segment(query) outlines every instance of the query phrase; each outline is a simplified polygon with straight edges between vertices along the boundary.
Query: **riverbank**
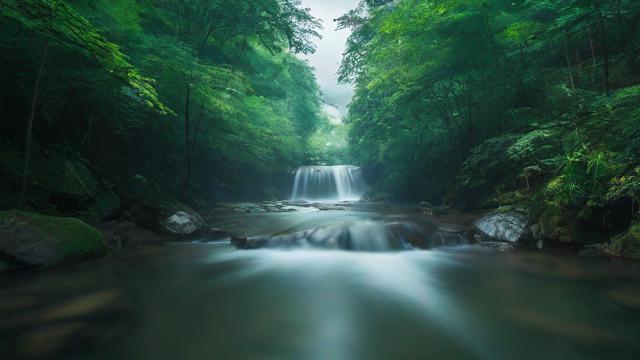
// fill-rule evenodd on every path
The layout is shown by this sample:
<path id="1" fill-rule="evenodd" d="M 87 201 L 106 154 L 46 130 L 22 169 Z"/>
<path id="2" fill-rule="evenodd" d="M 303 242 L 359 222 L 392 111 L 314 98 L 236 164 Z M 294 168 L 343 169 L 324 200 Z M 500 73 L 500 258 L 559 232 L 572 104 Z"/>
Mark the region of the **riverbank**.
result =
<path id="1" fill-rule="evenodd" d="M 1 226 L 0 253 L 4 270 L 23 268 L 42 268 L 65 262 L 107 255 L 106 249 L 113 253 L 127 249 L 181 242 L 231 241 L 238 249 L 272 248 L 306 248 L 369 251 L 386 251 L 425 250 L 461 246 L 483 252 L 509 253 L 530 251 L 595 258 L 618 258 L 635 259 L 628 253 L 633 253 L 636 233 L 631 232 L 620 237 L 610 244 L 582 244 L 555 241 L 545 237 L 525 208 L 506 206 L 493 211 L 461 213 L 455 210 L 423 203 L 418 206 L 396 204 L 385 202 L 340 202 L 272 201 L 248 203 L 220 203 L 214 207 L 200 211 L 202 215 L 183 204 L 175 202 L 139 203 L 123 211 L 120 218 L 96 224 L 95 229 L 79 220 L 66 217 L 46 217 L 50 230 L 42 230 L 25 219 L 40 219 L 41 215 L 15 212 L 0 213 Z M 70 222 L 85 227 L 97 235 L 105 250 L 97 253 L 89 251 L 83 256 L 73 255 L 60 257 L 60 251 L 49 251 L 54 245 L 66 247 L 65 242 L 90 241 L 84 238 L 55 239 L 55 231 Z M 30 259 L 39 254 L 37 261 Z"/>

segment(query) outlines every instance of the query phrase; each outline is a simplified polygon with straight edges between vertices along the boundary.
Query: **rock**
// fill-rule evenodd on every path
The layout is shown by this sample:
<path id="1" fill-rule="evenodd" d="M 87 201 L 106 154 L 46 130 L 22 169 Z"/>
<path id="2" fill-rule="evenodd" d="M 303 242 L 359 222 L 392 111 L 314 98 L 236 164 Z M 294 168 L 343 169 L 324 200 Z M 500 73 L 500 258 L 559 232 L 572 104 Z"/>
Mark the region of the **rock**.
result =
<path id="1" fill-rule="evenodd" d="M 102 235 L 94 228 L 77 219 L 71 218 L 62 218 L 46 216 L 13 210 L 13 211 L 0 212 L 0 257 L 5 264 L 12 268 L 17 267 L 36 267 L 51 266 L 66 262 L 107 255 L 107 247 Z"/>
<path id="2" fill-rule="evenodd" d="M 293 200 L 289 201 L 283 201 L 282 204 L 286 206 L 292 206 L 307 207 L 312 205 L 308 202 L 304 200 Z"/>
<path id="3" fill-rule="evenodd" d="M 96 213 L 99 221 L 105 221 L 113 218 L 114 216 L 122 206 L 121 200 L 116 193 L 109 189 L 105 189 L 99 192 L 87 208 L 87 210 Z"/>
<path id="4" fill-rule="evenodd" d="M 140 227 L 129 221 L 110 221 L 98 225 L 98 230 L 102 233 L 107 244 L 111 249 L 118 250 L 124 247 L 133 247 L 163 243 L 163 240 L 157 235 L 149 230 Z"/>
<path id="5" fill-rule="evenodd" d="M 30 182 L 27 203 L 30 208 L 42 213 L 53 214 L 63 214 L 77 218 L 85 214 L 94 213 L 99 221 L 103 221 L 114 215 L 121 206 L 121 202 L 119 198 L 112 190 L 101 184 L 84 162 L 57 150 L 46 150 L 34 149 L 30 174 Z M 5 209 L 9 209 L 17 204 L 17 193 L 20 187 L 23 169 L 22 151 L 11 147 L 0 147 L 0 205 Z M 91 222 L 89 218 L 82 218 Z"/>
<path id="6" fill-rule="evenodd" d="M 363 220 L 341 225 L 316 228 L 289 234 L 270 237 L 266 236 L 246 238 L 232 237 L 231 243 L 239 249 L 278 248 L 311 248 L 333 250 L 362 251 L 372 252 L 389 251 L 397 251 L 417 249 L 430 249 L 438 247 L 459 245 L 468 243 L 467 239 L 460 233 L 441 231 L 434 225 L 403 222 L 392 222 L 388 223 L 368 220 Z"/>
<path id="7" fill-rule="evenodd" d="M 544 210 L 539 222 L 540 232 L 543 237 L 562 243 L 570 243 L 575 242 L 575 234 L 577 234 L 575 219 L 576 217 L 574 213 L 570 211 L 554 205 L 548 205 Z"/>
<path id="8" fill-rule="evenodd" d="M 528 219 L 527 215 L 524 212 L 516 210 L 509 210 L 505 212 L 500 210 L 491 213 L 483 217 L 475 222 L 476 229 L 481 236 L 493 240 L 504 241 L 512 243 L 522 241 L 528 234 L 526 230 Z"/>
<path id="9" fill-rule="evenodd" d="M 93 199 L 96 195 L 100 186 L 98 181 L 84 163 L 68 157 L 57 151 L 35 151 L 32 158 L 30 177 L 31 181 L 30 188 L 30 202 L 38 209 L 47 207 L 47 203 L 54 204 L 63 209 L 68 208 L 77 209 L 80 203 Z M 0 173 L 10 179 L 18 180 L 22 179 L 22 158 L 21 151 L 11 148 L 2 148 L 0 152 Z"/>
<path id="10" fill-rule="evenodd" d="M 206 236 L 209 230 L 206 221 L 198 214 L 187 206 L 178 202 L 170 201 L 155 204 L 147 203 L 142 203 L 135 206 L 125 212 L 124 219 L 132 222 L 141 227 L 152 231 L 167 240 L 192 240 L 196 238 Z"/>
<path id="11" fill-rule="evenodd" d="M 425 201 L 419 203 L 417 211 L 424 214 L 429 215 L 450 215 L 458 213 L 456 210 L 446 207 L 441 206 L 437 206 Z"/>
<path id="12" fill-rule="evenodd" d="M 479 250 L 484 252 L 495 253 L 508 253 L 514 251 L 515 248 L 512 244 L 504 242 L 488 241 L 483 241 L 470 246 L 471 248 Z"/>
<path id="13" fill-rule="evenodd" d="M 612 243 L 606 247 L 605 253 L 611 256 L 635 260 L 640 260 L 640 224 L 633 226 L 625 233 L 613 239 Z"/>
<path id="14" fill-rule="evenodd" d="M 159 220 L 159 224 L 168 232 L 180 236 L 189 236 L 197 232 L 204 225 L 202 219 L 190 213 L 183 211 L 178 211 L 172 215 L 164 217 Z"/>
<path id="15" fill-rule="evenodd" d="M 590 244 L 592 245 L 587 245 L 582 248 L 578 253 L 579 257 L 592 258 L 603 257 L 607 254 L 605 252 L 607 248 L 607 244 Z"/>
<path id="16" fill-rule="evenodd" d="M 544 237 L 542 233 L 541 228 L 539 224 L 535 224 L 531 226 L 530 231 L 533 239 L 535 240 L 542 241 Z"/>

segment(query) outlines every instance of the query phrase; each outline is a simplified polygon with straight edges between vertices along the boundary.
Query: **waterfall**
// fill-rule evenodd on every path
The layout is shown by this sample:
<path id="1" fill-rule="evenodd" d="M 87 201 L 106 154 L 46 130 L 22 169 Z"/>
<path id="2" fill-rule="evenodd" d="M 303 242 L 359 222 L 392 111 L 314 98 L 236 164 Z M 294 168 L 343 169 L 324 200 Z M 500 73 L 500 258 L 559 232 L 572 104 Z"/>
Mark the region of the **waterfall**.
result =
<path id="1" fill-rule="evenodd" d="M 341 165 L 337 166 L 304 166 L 299 168 L 295 173 L 291 200 L 326 201 L 358 201 L 367 190 L 367 186 L 362 179 L 361 171 L 360 167 L 348 165 Z"/>

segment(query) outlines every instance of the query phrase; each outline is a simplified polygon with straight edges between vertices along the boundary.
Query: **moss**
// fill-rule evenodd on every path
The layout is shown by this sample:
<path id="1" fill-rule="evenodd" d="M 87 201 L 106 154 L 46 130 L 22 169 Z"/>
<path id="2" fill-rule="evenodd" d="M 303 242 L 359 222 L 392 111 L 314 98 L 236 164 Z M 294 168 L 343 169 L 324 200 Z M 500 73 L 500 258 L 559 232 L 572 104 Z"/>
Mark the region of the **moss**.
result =
<path id="1" fill-rule="evenodd" d="M 91 199 L 95 196 L 99 186 L 98 182 L 90 171 L 82 162 L 68 158 L 56 151 L 44 152 L 35 151 L 32 160 L 30 176 L 31 180 L 31 191 L 30 198 L 39 194 L 33 194 L 39 190 L 45 194 L 60 198 L 71 199 L 75 201 L 83 201 Z M 10 147 L 1 147 L 0 152 L 0 173 L 15 184 L 19 184 L 22 178 L 23 166 L 23 155 L 18 149 Z"/>
<path id="2" fill-rule="evenodd" d="M 563 243 L 569 243 L 576 242 L 579 238 L 575 220 L 575 213 L 557 203 L 550 201 L 545 201 L 539 221 L 540 228 L 542 232 L 547 238 Z"/>
<path id="3" fill-rule="evenodd" d="M 77 212 L 71 215 L 74 218 L 76 218 L 92 226 L 98 225 L 100 221 L 99 216 L 96 212 L 88 211 L 80 211 L 82 212 Z"/>
<path id="4" fill-rule="evenodd" d="M 640 224 L 636 224 L 630 228 L 627 232 L 613 239 L 612 243 L 607 248 L 606 253 L 612 256 L 636 260 L 640 260 Z"/>
<path id="5" fill-rule="evenodd" d="M 87 208 L 86 211 L 96 214 L 98 221 L 102 221 L 107 218 L 113 215 L 113 213 L 119 209 L 122 205 L 120 198 L 112 191 L 107 189 L 107 190 L 99 192 L 95 198 Z M 90 224 L 93 222 L 86 221 Z M 84 220 L 81 216 L 80 218 Z"/>
<path id="6" fill-rule="evenodd" d="M 99 231 L 80 220 L 73 218 L 64 218 L 41 215 L 22 211 L 13 210 L 11 211 L 0 212 L 0 227 L 7 229 L 27 228 L 36 233 L 41 234 L 43 239 L 53 238 L 58 240 L 60 244 L 60 250 L 55 258 L 47 259 L 47 265 L 50 266 L 65 262 L 94 257 L 103 256 L 107 254 L 107 246 L 102 235 Z"/>
<path id="7" fill-rule="evenodd" d="M 98 183 L 86 166 L 80 162 L 64 158 L 58 155 L 54 155 L 47 158 L 40 158 L 34 163 L 33 180 L 34 183 L 44 188 L 53 190 L 54 194 L 59 194 L 73 199 L 82 200 L 89 199 L 95 196 L 98 187 Z"/>

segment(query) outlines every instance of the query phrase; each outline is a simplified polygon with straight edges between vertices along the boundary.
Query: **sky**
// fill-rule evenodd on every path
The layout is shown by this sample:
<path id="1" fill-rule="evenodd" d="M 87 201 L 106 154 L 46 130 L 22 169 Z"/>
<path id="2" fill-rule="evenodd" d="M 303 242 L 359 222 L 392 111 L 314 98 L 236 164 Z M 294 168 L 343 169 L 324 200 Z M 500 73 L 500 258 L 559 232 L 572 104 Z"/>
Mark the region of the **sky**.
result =
<path id="1" fill-rule="evenodd" d="M 315 54 L 304 56 L 316 70 L 316 75 L 324 96 L 324 101 L 338 109 L 324 108 L 331 115 L 345 116 L 346 108 L 353 96 L 353 88 L 348 85 L 339 85 L 337 79 L 339 66 L 345 47 L 346 41 L 350 33 L 349 30 L 335 31 L 337 25 L 332 21 L 358 5 L 359 0 L 302 0 L 303 6 L 311 9 L 312 15 L 322 20 L 324 28 L 321 32 L 323 38 L 316 41 L 317 50 Z"/>

